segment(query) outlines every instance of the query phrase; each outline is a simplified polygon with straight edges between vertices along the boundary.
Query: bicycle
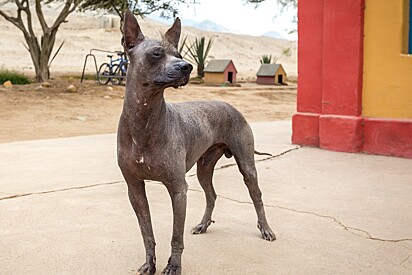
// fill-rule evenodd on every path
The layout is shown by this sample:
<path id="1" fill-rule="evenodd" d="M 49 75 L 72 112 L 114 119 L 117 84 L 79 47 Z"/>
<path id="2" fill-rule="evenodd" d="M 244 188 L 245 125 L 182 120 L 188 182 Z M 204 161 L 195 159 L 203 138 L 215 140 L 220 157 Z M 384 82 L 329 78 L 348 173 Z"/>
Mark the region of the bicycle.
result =
<path id="1" fill-rule="evenodd" d="M 128 61 L 125 53 L 120 51 L 115 53 L 120 57 L 114 60 L 112 59 L 114 55 L 106 55 L 110 59 L 109 63 L 104 63 L 100 66 L 99 71 L 99 75 L 98 80 L 100 84 L 105 85 L 110 81 L 114 85 L 120 85 L 125 78 L 128 64 Z"/>

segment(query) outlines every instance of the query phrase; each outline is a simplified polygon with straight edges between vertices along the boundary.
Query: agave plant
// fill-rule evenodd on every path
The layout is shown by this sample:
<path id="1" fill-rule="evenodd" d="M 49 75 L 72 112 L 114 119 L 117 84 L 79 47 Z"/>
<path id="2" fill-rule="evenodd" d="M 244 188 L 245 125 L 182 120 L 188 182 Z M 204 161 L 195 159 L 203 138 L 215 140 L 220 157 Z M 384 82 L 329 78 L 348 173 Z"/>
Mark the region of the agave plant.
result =
<path id="1" fill-rule="evenodd" d="M 270 63 L 276 64 L 278 60 L 278 57 L 272 57 L 272 55 L 262 55 L 262 57 L 260 59 L 260 63 L 263 64 L 272 64 Z"/>
<path id="2" fill-rule="evenodd" d="M 262 57 L 260 59 L 260 63 L 263 64 L 270 64 L 272 60 L 272 55 L 262 55 Z"/>
<path id="3" fill-rule="evenodd" d="M 204 75 L 204 71 L 206 60 L 207 57 L 211 48 L 213 42 L 212 38 L 211 40 L 210 38 L 206 44 L 206 40 L 205 36 L 200 38 L 196 38 L 194 42 L 188 47 L 189 59 L 197 64 L 197 71 L 198 77 L 203 77 Z"/>

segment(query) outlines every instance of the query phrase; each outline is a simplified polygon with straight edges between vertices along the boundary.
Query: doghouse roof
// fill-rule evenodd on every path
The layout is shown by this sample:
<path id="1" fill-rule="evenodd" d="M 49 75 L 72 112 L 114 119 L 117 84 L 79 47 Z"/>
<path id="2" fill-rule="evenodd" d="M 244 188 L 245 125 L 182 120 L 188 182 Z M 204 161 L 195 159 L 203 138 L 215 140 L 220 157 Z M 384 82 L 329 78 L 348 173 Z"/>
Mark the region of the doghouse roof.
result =
<path id="1" fill-rule="evenodd" d="M 281 67 L 283 68 L 281 64 L 261 64 L 261 65 L 257 73 L 257 76 L 275 76 L 277 72 Z"/>
<path id="2" fill-rule="evenodd" d="M 229 65 L 231 63 L 235 70 L 237 73 L 237 71 L 232 61 L 233 60 L 215 59 L 214 59 L 209 61 L 205 69 L 204 68 L 204 72 L 223 73 Z"/>

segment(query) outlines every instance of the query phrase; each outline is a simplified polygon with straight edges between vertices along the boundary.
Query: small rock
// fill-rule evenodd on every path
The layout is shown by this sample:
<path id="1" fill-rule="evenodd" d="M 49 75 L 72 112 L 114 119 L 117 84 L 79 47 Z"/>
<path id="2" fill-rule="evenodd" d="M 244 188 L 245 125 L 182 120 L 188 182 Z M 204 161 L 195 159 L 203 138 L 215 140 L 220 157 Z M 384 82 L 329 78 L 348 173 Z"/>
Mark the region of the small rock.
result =
<path id="1" fill-rule="evenodd" d="M 77 87 L 74 85 L 70 85 L 66 88 L 66 92 L 71 93 L 76 93 L 77 91 Z"/>
<path id="2" fill-rule="evenodd" d="M 42 90 L 43 88 L 43 86 L 41 85 L 33 89 L 36 91 Z"/>
<path id="3" fill-rule="evenodd" d="M 40 85 L 45 88 L 50 88 L 51 87 L 51 83 L 47 82 L 44 82 Z"/>
<path id="4" fill-rule="evenodd" d="M 109 86 L 107 86 L 106 90 L 110 92 L 114 91 L 113 90 L 113 87 Z"/>
<path id="5" fill-rule="evenodd" d="M 9 81 L 5 81 L 3 84 L 3 85 L 5 88 L 9 88 L 13 86 L 12 82 L 8 80 Z"/>
<path id="6" fill-rule="evenodd" d="M 110 99 L 111 97 L 107 95 L 103 97 L 106 99 Z"/>
<path id="7" fill-rule="evenodd" d="M 86 117 L 84 116 L 79 116 L 77 117 L 76 118 L 76 119 L 82 121 L 86 121 Z"/>

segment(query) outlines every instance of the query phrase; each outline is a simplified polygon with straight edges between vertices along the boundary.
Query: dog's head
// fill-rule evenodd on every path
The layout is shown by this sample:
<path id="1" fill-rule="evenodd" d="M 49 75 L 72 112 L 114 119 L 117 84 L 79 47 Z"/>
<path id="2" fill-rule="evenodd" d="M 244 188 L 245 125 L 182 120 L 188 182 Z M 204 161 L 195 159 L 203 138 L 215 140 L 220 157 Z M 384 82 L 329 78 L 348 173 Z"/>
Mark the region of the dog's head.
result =
<path id="1" fill-rule="evenodd" d="M 128 9 L 124 15 L 122 44 L 127 52 L 130 60 L 130 65 L 128 69 L 128 79 L 133 73 L 143 84 L 143 86 L 159 89 L 163 89 L 169 87 L 177 87 L 186 85 L 189 80 L 190 74 L 193 68 L 191 64 L 183 60 L 177 49 L 181 31 L 181 23 L 179 18 L 176 19 L 173 25 L 165 34 L 162 41 L 150 40 L 146 40 L 134 15 Z"/>

